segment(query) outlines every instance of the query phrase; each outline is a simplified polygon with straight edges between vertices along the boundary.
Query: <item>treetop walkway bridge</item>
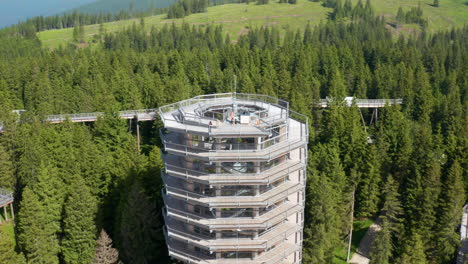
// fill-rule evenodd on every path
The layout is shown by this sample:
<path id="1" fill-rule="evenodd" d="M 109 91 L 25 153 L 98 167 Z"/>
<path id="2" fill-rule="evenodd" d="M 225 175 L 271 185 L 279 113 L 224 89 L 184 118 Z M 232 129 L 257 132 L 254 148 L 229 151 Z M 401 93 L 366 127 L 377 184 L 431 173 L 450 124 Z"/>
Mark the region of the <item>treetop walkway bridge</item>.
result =
<path id="1" fill-rule="evenodd" d="M 62 123 L 69 119 L 72 122 L 93 122 L 97 121 L 99 117 L 104 116 L 104 112 L 94 112 L 92 113 L 61 114 L 57 115 L 49 115 L 45 117 L 44 121 L 50 123 Z M 372 108 L 376 109 L 385 107 L 387 105 L 403 104 L 403 99 L 356 99 L 352 97 L 346 97 L 344 101 L 345 105 L 351 107 L 354 103 L 359 108 Z M 118 112 L 119 116 L 123 119 L 129 120 L 134 119 L 138 121 L 147 121 L 156 120 L 158 113 L 158 109 L 142 109 L 140 110 L 126 110 Z M 321 99 L 316 105 L 320 108 L 329 108 L 333 101 L 332 97 L 331 98 Z M 13 110 L 20 116 L 26 110 Z M 5 129 L 0 121 L 0 133 Z"/>
<path id="2" fill-rule="evenodd" d="M 12 192 L 4 189 L 0 188 L 0 207 L 3 208 L 4 217 L 5 221 L 8 221 L 7 207 L 10 206 L 11 214 L 12 219 L 14 219 L 13 201 L 14 201 L 13 194 Z M 0 218 L 0 225 L 2 222 L 2 218 Z"/>
<path id="3" fill-rule="evenodd" d="M 403 99 L 359 99 L 352 97 L 346 97 L 343 102 L 345 103 L 345 105 L 350 107 L 352 106 L 354 102 L 357 107 L 360 108 L 382 108 L 386 106 L 387 105 L 395 105 L 399 104 L 400 106 L 403 102 Z M 320 100 L 317 104 L 318 107 L 326 108 L 329 107 L 334 100 L 331 98 L 327 98 L 325 99 L 320 99 Z"/>

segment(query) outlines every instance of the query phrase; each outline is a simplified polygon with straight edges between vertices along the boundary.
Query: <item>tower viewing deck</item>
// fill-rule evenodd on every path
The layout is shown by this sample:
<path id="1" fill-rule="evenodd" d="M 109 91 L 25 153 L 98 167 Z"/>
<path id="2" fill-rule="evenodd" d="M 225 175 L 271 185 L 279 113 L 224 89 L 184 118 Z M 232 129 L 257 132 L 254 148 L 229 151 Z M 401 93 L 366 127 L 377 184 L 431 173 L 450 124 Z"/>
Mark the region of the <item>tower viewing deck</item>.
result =
<path id="1" fill-rule="evenodd" d="M 306 117 L 290 110 L 288 102 L 264 95 L 227 93 L 199 96 L 159 108 L 158 112 L 164 124 L 161 134 L 165 149 L 163 177 L 164 185 L 163 195 L 164 201 L 165 236 L 170 256 L 186 263 L 300 263 L 302 258 L 301 253 L 306 173 L 308 130 L 308 122 Z"/>

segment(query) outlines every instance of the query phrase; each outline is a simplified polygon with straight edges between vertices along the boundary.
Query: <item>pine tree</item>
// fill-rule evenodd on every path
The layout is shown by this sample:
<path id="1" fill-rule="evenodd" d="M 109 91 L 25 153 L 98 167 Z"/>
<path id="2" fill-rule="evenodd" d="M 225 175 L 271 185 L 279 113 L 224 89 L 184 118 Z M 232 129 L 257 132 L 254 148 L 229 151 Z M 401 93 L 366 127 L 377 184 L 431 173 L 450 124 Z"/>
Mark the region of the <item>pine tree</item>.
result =
<path id="1" fill-rule="evenodd" d="M 435 255 L 439 263 L 450 263 L 454 256 L 455 251 L 459 244 L 459 234 L 456 232 L 461 218 L 463 204 L 465 200 L 462 178 L 462 168 L 457 160 L 453 162 L 450 168 L 446 179 L 442 187 L 444 191 L 441 196 L 441 200 L 439 205 L 438 222 L 437 220 L 436 250 Z"/>
<path id="2" fill-rule="evenodd" d="M 50 228 L 49 233 L 55 233 L 58 238 L 61 232 L 62 211 L 66 192 L 67 192 L 66 187 L 60 178 L 60 175 L 58 169 L 51 166 L 47 166 L 41 163 L 37 171 L 36 182 L 32 186 L 34 192 L 44 207 L 47 226 Z"/>
<path id="3" fill-rule="evenodd" d="M 47 222 L 46 211 L 43 204 L 41 204 L 36 194 L 27 187 L 23 191 L 22 199 L 20 203 L 20 210 L 18 214 L 18 243 L 20 247 L 25 254 L 28 263 L 59 264 L 58 254 L 57 256 L 58 248 L 57 238 L 55 234 L 50 232 L 51 228 L 49 227 Z"/>
<path id="4" fill-rule="evenodd" d="M 328 95 L 334 99 L 340 101 L 338 100 L 343 100 L 347 95 L 347 89 L 344 82 L 342 75 L 339 69 L 335 68 L 336 69 L 333 69 L 331 78 L 329 83 L 328 90 Z"/>
<path id="5" fill-rule="evenodd" d="M 384 200 L 384 204 L 379 218 L 381 222 L 381 230 L 377 233 L 376 237 L 371 246 L 371 252 L 370 254 L 371 264 L 389 264 L 394 250 L 394 243 L 392 242 L 395 237 L 399 237 L 401 230 L 401 216 L 403 212 L 399 198 L 398 188 L 391 175 L 387 179 L 383 192 Z"/>
<path id="6" fill-rule="evenodd" d="M 404 242 L 404 250 L 400 260 L 399 263 L 404 264 L 424 264 L 428 263 L 426 259 L 424 244 L 422 241 L 421 236 L 416 233 L 409 238 L 410 239 L 405 239 Z"/>
<path id="7" fill-rule="evenodd" d="M 370 254 L 370 264 L 390 264 L 390 258 L 392 255 L 392 234 L 389 225 L 391 224 L 386 220 L 380 223 L 381 229 L 376 235 L 374 241 L 372 242 Z"/>
<path id="8" fill-rule="evenodd" d="M 304 263 L 332 263 L 334 250 L 337 246 L 339 242 L 340 226 L 340 217 L 337 213 L 337 209 L 341 206 L 337 203 L 336 192 L 330 179 L 326 178 L 326 174 L 320 174 L 316 171 L 312 172 L 309 171 L 308 182 L 307 197 L 311 203 L 306 210 L 307 219 L 304 231 L 304 242 L 303 255 Z"/>
<path id="9" fill-rule="evenodd" d="M 94 257 L 96 240 L 96 230 L 95 221 L 97 206 L 95 198 L 91 194 L 83 179 L 79 176 L 75 176 L 76 178 L 71 187 L 71 191 L 66 201 L 64 213 L 64 227 L 63 225 L 64 236 L 62 242 L 62 253 L 65 263 L 76 264 L 90 263 Z"/>
<path id="10" fill-rule="evenodd" d="M 74 24 L 73 33 L 73 40 L 76 42 L 80 41 L 80 24 L 77 20 Z"/>
<path id="11" fill-rule="evenodd" d="M 97 246 L 94 259 L 93 264 L 113 264 L 117 263 L 119 255 L 119 253 L 116 249 L 112 247 L 112 240 L 108 235 L 104 229 L 102 229 L 99 237 L 97 241 Z"/>
<path id="12" fill-rule="evenodd" d="M 9 154 L 4 146 L 0 144 L 0 188 L 6 188 L 4 189 L 14 190 L 14 189 L 16 182 L 14 171 L 13 162 L 12 164 L 11 158 Z"/>
<path id="13" fill-rule="evenodd" d="M 84 24 L 81 24 L 80 22 L 79 27 L 79 41 L 82 43 L 86 42 L 85 41 L 85 31 Z"/>
<path id="14" fill-rule="evenodd" d="M 377 150 L 373 144 L 370 149 L 368 156 L 369 161 L 368 168 L 364 172 L 359 183 L 358 187 L 358 191 L 356 195 L 356 216 L 359 217 L 366 218 L 371 217 L 377 213 L 380 199 L 379 195 L 380 193 L 380 185 L 381 181 L 380 170 L 380 163 L 378 159 L 378 154 Z"/>
<path id="15" fill-rule="evenodd" d="M 118 232 L 118 242 L 122 259 L 126 263 L 155 263 L 162 254 L 164 247 L 160 218 L 161 209 L 157 208 L 155 202 L 148 197 L 140 181 L 136 180 L 132 185 L 126 197 L 122 197 L 119 207 L 120 214 L 117 228 Z"/>

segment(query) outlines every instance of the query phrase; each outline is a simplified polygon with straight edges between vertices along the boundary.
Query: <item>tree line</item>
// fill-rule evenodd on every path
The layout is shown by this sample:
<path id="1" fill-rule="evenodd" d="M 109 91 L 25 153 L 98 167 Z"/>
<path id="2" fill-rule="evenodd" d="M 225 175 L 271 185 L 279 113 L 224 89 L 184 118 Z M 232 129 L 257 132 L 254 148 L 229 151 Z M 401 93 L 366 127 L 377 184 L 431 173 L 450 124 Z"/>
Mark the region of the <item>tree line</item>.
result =
<path id="1" fill-rule="evenodd" d="M 127 109 L 153 108 L 201 94 L 232 92 L 235 75 L 238 81 L 238 92 L 265 94 L 288 100 L 293 109 L 307 115 L 311 125 L 303 257 L 305 263 L 331 263 L 336 249 L 342 246 L 349 231 L 351 206 L 355 202 L 355 218 L 380 218 L 382 229 L 372 247 L 371 263 L 451 263 L 459 243 L 457 230 L 468 186 L 467 123 L 468 69 L 462 63 L 468 59 L 467 45 L 468 27 L 427 35 L 393 38 L 383 18 L 368 17 L 344 22 L 339 20 L 280 35 L 277 27 L 252 28 L 234 44 L 219 26 L 169 25 L 148 30 L 136 24 L 123 31 L 105 35 L 98 49 L 65 47 L 50 51 L 42 49 L 34 35 L 27 37 L 15 34 L 0 34 L 0 118 L 8 128 L 0 138 L 0 187 L 15 190 L 17 215 L 18 250 L 0 243 L 0 251 L 9 249 L 8 254 L 0 254 L 0 263 L 91 263 L 104 251 L 116 256 L 107 238 L 111 237 L 123 263 L 155 263 L 167 255 L 162 237 L 162 225 L 159 169 L 162 165 L 158 135 L 159 121 L 144 126 L 141 153 L 137 150 L 135 137 L 127 124 L 112 113 Z M 338 100 L 328 110 L 315 109 L 314 104 L 324 96 L 370 98 L 403 98 L 405 104 L 379 110 L 378 124 L 364 128 L 358 107 L 341 107 Z M 45 114 L 106 111 L 106 117 L 92 125 L 66 123 L 55 125 L 40 122 Z M 26 109 L 22 123 L 16 123 L 12 109 Z M 369 120 L 371 113 L 363 110 L 363 119 Z M 100 235 L 104 229 L 109 236 Z"/>
<path id="2" fill-rule="evenodd" d="M 179 0 L 168 8 L 167 17 L 168 18 L 170 19 L 175 18 L 182 18 L 191 14 L 199 13 L 203 13 L 207 11 L 207 8 L 209 4 L 209 0 Z"/>

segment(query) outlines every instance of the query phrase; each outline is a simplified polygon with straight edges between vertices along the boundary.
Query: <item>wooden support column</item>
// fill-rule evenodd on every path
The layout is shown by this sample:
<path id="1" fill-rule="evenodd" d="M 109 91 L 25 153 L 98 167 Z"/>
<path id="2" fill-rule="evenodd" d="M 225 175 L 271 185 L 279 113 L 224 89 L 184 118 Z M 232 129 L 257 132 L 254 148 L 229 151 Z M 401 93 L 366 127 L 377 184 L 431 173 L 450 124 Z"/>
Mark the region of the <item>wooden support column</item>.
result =
<path id="1" fill-rule="evenodd" d="M 13 203 L 10 203 L 10 207 L 12 219 L 13 221 L 15 219 L 14 208 L 13 207 Z"/>
<path id="2" fill-rule="evenodd" d="M 138 152 L 140 152 L 140 135 L 139 124 L 138 115 L 135 115 L 136 127 L 137 136 Z"/>
<path id="3" fill-rule="evenodd" d="M 361 108 L 358 108 L 359 110 L 360 115 L 364 129 L 367 134 L 366 124 L 362 113 Z"/>
<path id="4" fill-rule="evenodd" d="M 3 206 L 4 213 L 5 221 L 8 221 L 8 217 L 6 208 L 6 204 L 5 206 Z"/>

